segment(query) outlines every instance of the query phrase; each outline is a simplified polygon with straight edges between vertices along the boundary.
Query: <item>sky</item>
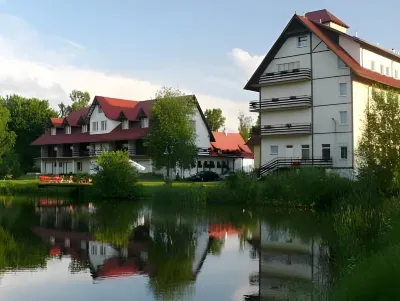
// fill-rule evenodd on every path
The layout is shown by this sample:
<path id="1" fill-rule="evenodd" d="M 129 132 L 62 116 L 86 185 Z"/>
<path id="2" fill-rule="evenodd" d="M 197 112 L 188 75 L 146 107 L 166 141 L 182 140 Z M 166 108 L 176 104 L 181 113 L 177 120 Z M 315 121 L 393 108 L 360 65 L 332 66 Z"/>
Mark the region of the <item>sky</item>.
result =
<path id="1" fill-rule="evenodd" d="M 59 102 L 69 103 L 69 92 L 75 89 L 88 91 L 93 96 L 97 95 L 137 100 L 151 99 L 160 87 L 165 86 L 177 88 L 187 93 L 196 94 L 202 109 L 221 108 L 227 119 L 226 126 L 228 131 L 237 131 L 239 110 L 249 115 L 248 108 L 249 101 L 258 99 L 257 93 L 243 90 L 245 84 L 295 12 L 299 14 L 326 8 L 350 26 L 349 33 L 387 48 L 400 50 L 400 39 L 396 39 L 393 28 L 397 28 L 400 2 L 396 0 L 381 0 L 378 5 L 366 5 L 366 1 L 359 0 L 345 1 L 306 0 L 302 1 L 232 0 L 205 0 L 199 1 L 177 0 L 67 0 L 0 0 L 0 95 L 15 93 L 28 97 L 48 99 L 52 107 L 56 108 Z"/>

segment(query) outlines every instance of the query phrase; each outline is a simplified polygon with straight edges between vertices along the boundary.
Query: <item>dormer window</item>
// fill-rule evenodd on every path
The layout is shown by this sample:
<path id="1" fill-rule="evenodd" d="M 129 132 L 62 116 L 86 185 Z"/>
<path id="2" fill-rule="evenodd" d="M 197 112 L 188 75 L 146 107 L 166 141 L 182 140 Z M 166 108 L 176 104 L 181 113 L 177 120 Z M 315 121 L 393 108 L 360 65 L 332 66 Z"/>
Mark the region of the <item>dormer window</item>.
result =
<path id="1" fill-rule="evenodd" d="M 71 134 L 71 126 L 67 125 L 65 128 L 65 133 L 67 134 Z"/>
<path id="2" fill-rule="evenodd" d="M 122 129 L 124 130 L 129 129 L 129 120 L 126 119 L 122 121 Z"/>
<path id="3" fill-rule="evenodd" d="M 103 113 L 102 109 L 100 105 L 98 105 L 98 113 Z"/>
<path id="4" fill-rule="evenodd" d="M 85 125 L 82 125 L 82 133 L 86 133 L 87 131 L 87 124 L 83 124 Z"/>
<path id="5" fill-rule="evenodd" d="M 141 128 L 148 128 L 149 126 L 149 122 L 148 118 L 142 118 L 140 119 L 141 123 Z"/>
<path id="6" fill-rule="evenodd" d="M 56 129 L 57 128 L 53 127 L 51 129 L 51 135 L 56 135 Z"/>

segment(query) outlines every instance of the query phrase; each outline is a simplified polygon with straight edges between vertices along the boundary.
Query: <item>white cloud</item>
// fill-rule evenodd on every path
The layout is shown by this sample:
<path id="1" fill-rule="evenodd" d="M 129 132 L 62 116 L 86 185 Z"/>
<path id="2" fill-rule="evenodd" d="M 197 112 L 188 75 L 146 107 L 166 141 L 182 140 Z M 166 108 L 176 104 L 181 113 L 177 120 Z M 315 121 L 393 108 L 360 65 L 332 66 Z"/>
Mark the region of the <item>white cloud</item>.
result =
<path id="1" fill-rule="evenodd" d="M 117 73 L 110 73 L 105 70 L 96 70 L 91 68 L 78 66 L 72 62 L 76 58 L 83 58 L 90 55 L 90 51 L 78 43 L 58 37 L 43 36 L 23 20 L 17 17 L 0 14 L 0 95 L 15 93 L 28 97 L 46 98 L 55 109 L 60 101 L 69 102 L 68 96 L 71 90 L 76 89 L 88 91 L 92 95 L 101 95 L 113 97 L 140 100 L 151 98 L 164 83 L 156 83 L 138 78 L 121 75 Z M 227 118 L 226 126 L 228 131 L 237 131 L 237 116 L 240 109 L 248 113 L 248 99 L 239 102 L 207 94 L 201 91 L 188 91 L 184 87 L 180 87 L 183 91 L 196 94 L 203 110 L 217 107 L 221 108 Z M 236 63 L 240 63 L 244 66 L 255 60 L 250 56 L 249 62 L 243 54 L 249 53 L 239 49 L 234 49 L 233 52 Z M 166 80 L 169 74 L 165 74 Z"/>
<path id="2" fill-rule="evenodd" d="M 253 55 L 253 56 L 248 52 L 242 49 L 238 48 L 234 48 L 230 53 L 234 61 L 244 72 L 247 77 L 247 79 L 249 79 L 251 75 L 252 75 L 260 64 L 262 60 L 265 57 L 261 56 Z"/>

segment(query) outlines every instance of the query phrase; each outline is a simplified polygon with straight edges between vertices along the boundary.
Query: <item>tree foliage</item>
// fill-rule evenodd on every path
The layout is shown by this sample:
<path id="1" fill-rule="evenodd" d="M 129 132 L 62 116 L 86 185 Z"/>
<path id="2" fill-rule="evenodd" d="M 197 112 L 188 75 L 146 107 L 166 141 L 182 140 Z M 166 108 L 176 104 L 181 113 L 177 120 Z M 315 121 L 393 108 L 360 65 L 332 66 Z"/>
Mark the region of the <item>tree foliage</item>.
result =
<path id="1" fill-rule="evenodd" d="M 213 131 L 217 131 L 225 125 L 226 118 L 222 115 L 222 111 L 219 107 L 218 109 L 206 109 L 205 113 L 204 113 L 206 121 L 212 132 Z"/>
<path id="2" fill-rule="evenodd" d="M 14 94 L 6 97 L 2 102 L 5 104 L 6 110 L 2 105 L 0 108 L 0 115 L 3 116 L 1 120 L 0 131 L 5 134 L 3 136 L 3 140 L 12 141 L 14 135 L 15 140 L 14 151 L 19 156 L 21 169 L 24 172 L 29 171 L 33 166 L 34 162 L 34 158 L 40 156 L 40 149 L 36 147 L 31 146 L 31 143 L 44 133 L 49 124 L 49 117 L 57 117 L 57 113 L 50 107 L 48 101 L 35 98 L 26 98 Z M 8 120 L 8 129 L 16 134 L 15 135 L 5 130 L 7 124 L 4 120 Z M 11 141 L 9 143 L 5 150 L 10 150 Z M 7 110 L 8 108 L 10 119 L 6 119 L 8 115 Z"/>
<path id="3" fill-rule="evenodd" d="M 136 168 L 130 164 L 128 153 L 124 151 L 116 151 L 114 152 L 102 152 L 96 160 L 96 162 L 99 167 L 93 178 L 93 189 L 101 196 L 107 198 L 116 198 L 120 199 L 127 198 L 125 199 L 136 197 L 136 185 L 138 178 L 138 173 Z"/>
<path id="4" fill-rule="evenodd" d="M 238 130 L 243 139 L 247 142 L 249 139 L 251 134 L 251 130 L 253 121 L 251 117 L 250 116 L 246 116 L 243 111 L 240 111 L 238 116 L 239 122 Z"/>
<path id="5" fill-rule="evenodd" d="M 0 159 L 4 159 L 3 158 L 12 148 L 15 142 L 15 134 L 9 127 L 9 122 L 12 121 L 9 111 L 5 105 L 4 101 L 1 101 L 0 106 Z"/>
<path id="6" fill-rule="evenodd" d="M 59 112 L 58 110 L 58 117 L 63 118 L 67 117 L 68 115 L 72 110 L 71 106 L 66 106 L 62 101 L 59 105 L 58 103 Z"/>
<path id="7" fill-rule="evenodd" d="M 369 177 L 373 176 L 379 182 L 378 185 L 384 190 L 400 188 L 400 111 L 399 92 L 392 90 L 386 90 L 380 87 L 374 87 L 365 111 L 364 118 L 364 126 L 363 130 L 357 151 L 357 163 L 359 166 L 360 176 Z"/>
<path id="8" fill-rule="evenodd" d="M 195 132 L 193 128 L 192 117 L 195 113 L 196 105 L 192 97 L 184 95 L 180 90 L 169 88 L 162 88 L 156 95 L 152 110 L 151 120 L 150 121 L 151 131 L 146 140 L 147 150 L 156 168 L 161 168 L 165 167 L 167 170 L 167 179 L 170 175 L 170 169 L 178 167 L 186 169 L 194 166 L 197 151 L 195 137 Z"/>
<path id="9" fill-rule="evenodd" d="M 71 109 L 71 111 L 76 111 L 85 108 L 89 105 L 90 99 L 90 95 L 89 93 L 85 91 L 85 92 L 78 90 L 73 90 L 70 94 L 69 96 L 72 102 Z M 68 112 L 68 107 L 67 110 Z"/>

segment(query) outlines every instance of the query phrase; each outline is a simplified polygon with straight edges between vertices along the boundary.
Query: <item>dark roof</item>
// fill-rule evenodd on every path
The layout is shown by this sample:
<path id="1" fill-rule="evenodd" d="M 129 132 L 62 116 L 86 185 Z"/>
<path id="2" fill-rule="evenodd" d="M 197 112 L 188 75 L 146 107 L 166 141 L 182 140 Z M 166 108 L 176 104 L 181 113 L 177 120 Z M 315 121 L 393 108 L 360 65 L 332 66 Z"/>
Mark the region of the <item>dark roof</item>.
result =
<path id="1" fill-rule="evenodd" d="M 129 140 L 144 138 L 149 132 L 149 128 L 131 129 L 124 130 L 118 127 L 109 133 L 105 134 L 89 134 L 88 132 L 84 133 L 65 134 L 51 135 L 47 133 L 41 136 L 32 143 L 32 145 L 43 145 L 64 144 L 83 143 L 104 142 L 108 141 Z"/>
<path id="2" fill-rule="evenodd" d="M 88 107 L 70 113 L 65 119 L 70 126 L 77 126 L 79 125 L 78 122 L 81 118 L 83 116 L 84 118 L 87 114 L 89 110 L 89 107 Z"/>
<path id="3" fill-rule="evenodd" d="M 379 83 L 400 89 L 400 80 L 396 79 L 392 77 L 386 76 L 363 67 L 348 53 L 338 44 L 338 35 L 342 33 L 327 26 L 325 26 L 318 22 L 315 22 L 303 16 L 294 15 L 278 39 L 272 47 L 252 76 L 245 86 L 244 89 L 255 91 L 259 90 L 252 85 L 258 83 L 258 80 L 275 56 L 286 39 L 285 33 L 287 29 L 293 26 L 298 26 L 300 22 L 305 29 L 312 32 L 320 38 L 327 46 L 333 52 L 353 71 L 354 75 L 360 78 Z"/>
<path id="4" fill-rule="evenodd" d="M 332 22 L 343 27 L 348 28 L 349 28 L 349 26 L 345 24 L 345 23 L 328 11 L 326 9 L 322 9 L 322 10 L 315 11 L 306 13 L 304 16 L 310 20 L 321 23 Z"/>

